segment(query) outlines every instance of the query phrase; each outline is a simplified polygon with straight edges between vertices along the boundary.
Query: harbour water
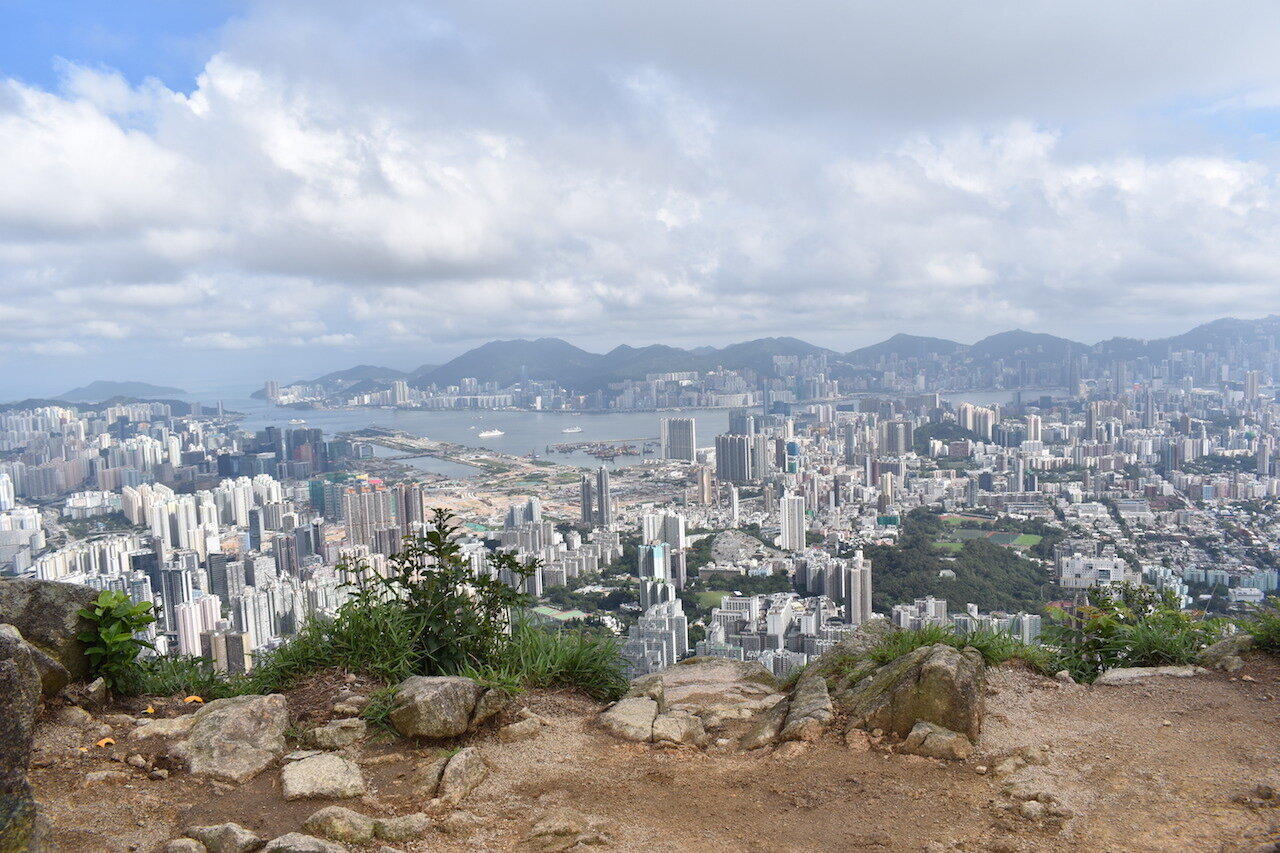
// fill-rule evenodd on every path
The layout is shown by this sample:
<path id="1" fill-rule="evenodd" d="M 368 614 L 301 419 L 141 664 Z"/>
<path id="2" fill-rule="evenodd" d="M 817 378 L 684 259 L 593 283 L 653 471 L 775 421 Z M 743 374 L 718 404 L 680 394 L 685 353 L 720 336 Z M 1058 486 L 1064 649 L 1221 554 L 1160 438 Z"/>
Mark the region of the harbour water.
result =
<path id="1" fill-rule="evenodd" d="M 613 462 L 603 462 L 586 453 L 546 453 L 548 445 L 629 439 L 638 450 L 648 441 L 657 442 L 660 417 L 694 417 L 700 446 L 707 446 L 728 427 L 729 409 L 700 409 L 675 412 L 624 412 L 586 413 L 478 410 L 425 410 L 368 408 L 335 410 L 302 410 L 275 406 L 263 400 L 249 398 L 252 388 L 230 387 L 204 390 L 181 398 L 210 408 L 221 401 L 227 410 L 243 413 L 242 428 L 256 431 L 272 425 L 282 429 L 303 426 L 322 429 L 326 435 L 377 426 L 399 430 L 414 435 L 517 455 L 533 452 L 541 459 L 570 466 L 597 467 L 602 463 L 610 467 L 637 464 L 644 456 L 619 456 Z M 425 471 L 456 477 L 475 473 L 473 469 L 442 460 L 423 457 L 405 462 Z M 498 429 L 503 435 L 480 438 L 479 432 Z M 380 447 L 375 452 L 380 456 L 398 455 Z M 581 432 L 565 433 L 561 430 L 580 426 Z M 293 420 L 303 420 L 306 424 L 293 424 Z"/>

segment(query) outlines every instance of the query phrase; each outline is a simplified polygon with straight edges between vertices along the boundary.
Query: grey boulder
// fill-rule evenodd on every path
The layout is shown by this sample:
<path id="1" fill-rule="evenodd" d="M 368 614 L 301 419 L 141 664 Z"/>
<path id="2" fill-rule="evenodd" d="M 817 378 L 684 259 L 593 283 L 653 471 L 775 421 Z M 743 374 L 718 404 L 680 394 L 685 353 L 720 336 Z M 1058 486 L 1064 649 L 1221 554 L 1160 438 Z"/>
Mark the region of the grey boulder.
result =
<path id="1" fill-rule="evenodd" d="M 210 702 L 195 713 L 188 736 L 173 747 L 173 754 L 186 761 L 191 773 L 237 783 L 246 782 L 274 762 L 285 750 L 284 734 L 289 722 L 286 700 L 281 694 L 239 696 Z"/>

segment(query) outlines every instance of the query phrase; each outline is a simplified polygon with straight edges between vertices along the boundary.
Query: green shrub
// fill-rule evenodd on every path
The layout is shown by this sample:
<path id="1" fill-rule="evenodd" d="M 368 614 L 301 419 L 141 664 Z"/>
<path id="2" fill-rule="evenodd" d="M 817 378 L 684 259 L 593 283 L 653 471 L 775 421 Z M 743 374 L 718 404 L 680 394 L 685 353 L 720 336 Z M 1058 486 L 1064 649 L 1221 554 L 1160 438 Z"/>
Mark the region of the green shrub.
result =
<path id="1" fill-rule="evenodd" d="M 620 645 L 616 639 L 597 636 L 581 631 L 541 629 L 521 621 L 514 627 L 509 640 L 493 658 L 484 665 L 467 668 L 464 673 L 484 683 L 509 689 L 569 687 L 579 689 L 596 699 L 609 700 L 621 698 L 630 683 L 623 673 Z"/>
<path id="2" fill-rule="evenodd" d="M 121 691 L 133 695 L 196 695 L 208 700 L 256 692 L 257 685 L 252 675 L 222 673 L 214 670 L 212 661 L 205 657 L 183 656 L 141 658 Z"/>
<path id="3" fill-rule="evenodd" d="M 1276 653 L 1280 653 L 1280 598 L 1272 597 L 1267 604 L 1260 608 L 1248 619 L 1242 621 L 1240 627 L 1246 632 L 1252 636 L 1254 647 L 1260 650 Z"/>
<path id="4" fill-rule="evenodd" d="M 156 621 L 151 602 L 133 603 L 126 593 L 115 590 L 102 590 L 90 608 L 81 608 L 77 614 L 93 623 L 92 629 L 80 633 L 79 638 L 85 644 L 91 670 L 96 675 L 103 678 L 111 691 L 116 692 L 127 689 L 136 672 L 138 654 L 144 648 L 154 649 L 154 644 L 134 636 Z"/>
<path id="5" fill-rule="evenodd" d="M 1222 636 L 1222 622 L 1181 610 L 1173 594 L 1131 584 L 1091 588 L 1087 594 L 1087 603 L 1071 612 L 1055 608 L 1049 612 L 1058 622 L 1045 631 L 1046 638 L 1058 648 L 1062 666 L 1078 681 L 1090 683 L 1106 670 L 1117 667 L 1152 666 L 1193 663 L 1201 650 Z"/>

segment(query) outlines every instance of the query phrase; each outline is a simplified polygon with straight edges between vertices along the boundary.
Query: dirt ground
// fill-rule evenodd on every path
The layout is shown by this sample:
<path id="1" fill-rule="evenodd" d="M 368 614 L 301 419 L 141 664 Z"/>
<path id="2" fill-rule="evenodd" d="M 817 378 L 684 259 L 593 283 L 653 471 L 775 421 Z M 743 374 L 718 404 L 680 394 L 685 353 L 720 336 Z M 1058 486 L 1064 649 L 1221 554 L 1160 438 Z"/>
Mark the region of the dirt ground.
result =
<path id="1" fill-rule="evenodd" d="M 362 747 L 360 755 L 371 794 L 343 804 L 370 815 L 390 815 L 430 809 L 414 797 L 407 780 L 413 767 L 456 745 L 478 745 L 493 771 L 461 807 L 477 819 L 466 829 L 436 811 L 441 829 L 420 842 L 392 845 L 406 851 L 519 851 L 533 824 L 565 807 L 596 820 L 612 849 L 658 851 L 845 851 L 1162 851 L 1265 851 L 1280 847 L 1280 723 L 1280 668 L 1274 659 L 1254 656 L 1236 677 L 1217 674 L 1116 687 L 1060 685 L 1018 669 L 1004 668 L 989 673 L 986 724 L 974 758 L 953 764 L 896 753 L 883 746 L 846 745 L 838 727 L 816 743 L 743 753 L 730 744 L 706 749 L 666 749 L 616 741 L 590 725 L 599 704 L 569 693 L 530 693 L 519 701 L 550 721 L 536 740 L 500 744 L 490 729 L 453 744 L 414 747 L 388 737 Z M 90 734 L 57 724 L 52 713 L 41 723 L 33 785 L 53 825 L 60 851 L 156 851 L 186 825 L 235 821 L 267 837 L 299 830 L 305 817 L 328 802 L 283 802 L 277 770 L 269 769 L 243 787 L 211 783 L 173 767 L 169 779 L 157 780 L 120 762 L 132 751 L 118 734 L 121 747 L 93 747 Z M 83 786 L 84 775 L 99 769 L 131 773 L 117 784 Z M 1049 805 L 1041 817 L 1022 817 L 1022 801 L 1034 795 Z M 292 699 L 322 705 L 321 686 L 313 685 Z M 323 712 L 299 707 L 295 715 L 323 719 Z"/>

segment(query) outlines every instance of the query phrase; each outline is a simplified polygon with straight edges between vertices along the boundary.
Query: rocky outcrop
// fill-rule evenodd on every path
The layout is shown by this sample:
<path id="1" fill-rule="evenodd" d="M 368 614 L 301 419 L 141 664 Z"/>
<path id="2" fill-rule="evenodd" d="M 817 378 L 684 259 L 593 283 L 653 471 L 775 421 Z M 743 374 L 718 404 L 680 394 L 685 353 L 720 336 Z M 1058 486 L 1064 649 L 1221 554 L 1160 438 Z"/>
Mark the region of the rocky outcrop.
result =
<path id="1" fill-rule="evenodd" d="M 966 735 L 921 720 L 914 726 L 899 750 L 905 753 L 949 760 L 965 760 L 973 754 L 973 744 Z"/>
<path id="2" fill-rule="evenodd" d="M 581 850 L 596 846 L 608 846 L 609 839 L 605 832 L 607 827 L 604 821 L 567 808 L 562 808 L 540 818 L 524 839 L 524 849 L 541 853 L 553 853 L 572 849 Z"/>
<path id="3" fill-rule="evenodd" d="M 285 800 L 316 798 L 341 799 L 361 796 L 367 791 L 362 773 L 357 764 L 333 753 L 321 754 L 286 764 L 281 772 L 283 796 Z"/>
<path id="4" fill-rule="evenodd" d="M 78 614 L 79 609 L 90 607 L 98 595 L 93 589 L 80 585 L 28 579 L 0 579 L 0 618 L 17 628 L 22 637 L 62 667 L 71 681 L 85 681 L 90 673 L 90 665 L 85 653 L 85 645 L 79 638 L 79 633 L 92 629 L 92 624 Z"/>
<path id="5" fill-rule="evenodd" d="M 42 695 L 46 698 L 53 697 L 70 682 L 70 674 L 64 666 L 52 657 L 26 641 L 17 627 L 7 624 L 0 624 L 0 632 L 22 642 L 26 647 L 39 675 Z"/>
<path id="6" fill-rule="evenodd" d="M 686 660 L 662 672 L 663 713 L 669 710 L 685 711 L 699 717 L 707 729 L 715 728 L 730 720 L 746 720 L 770 708 L 783 698 L 773 675 L 759 663 L 702 657 Z"/>
<path id="7" fill-rule="evenodd" d="M 759 716 L 751 727 L 741 738 L 740 744 L 743 749 L 750 750 L 762 748 L 776 743 L 787 718 L 790 708 L 790 700 L 783 699 L 770 709 Z"/>
<path id="8" fill-rule="evenodd" d="M 922 720 L 965 735 L 975 742 L 980 732 L 983 707 L 983 687 L 984 665 L 979 653 L 972 649 L 958 650 L 949 645 L 938 644 L 919 648 L 875 670 L 835 697 L 839 705 L 848 712 L 853 727 L 871 730 L 878 728 L 905 739 L 917 723 Z"/>
<path id="9" fill-rule="evenodd" d="M 414 676 L 401 683 L 394 696 L 390 720 L 397 732 L 406 737 L 447 738 L 461 735 L 490 719 L 504 709 L 510 700 L 509 694 L 499 689 L 487 689 L 470 678 L 451 676 Z"/>
<path id="10" fill-rule="evenodd" d="M 38 813 L 28 779 L 35 721 L 41 694 L 41 681 L 29 647 L 20 637 L 10 633 L 0 634 L 0 851 L 42 851 L 48 849 L 47 827 Z"/>
<path id="11" fill-rule="evenodd" d="M 288 725 L 287 705 L 283 694 L 239 696 L 210 702 L 195 713 L 187 737 L 174 746 L 172 754 L 186 761 L 192 773 L 241 784 L 251 779 L 277 759 L 285 750 L 284 733 Z"/>
<path id="12" fill-rule="evenodd" d="M 794 693 L 789 702 L 785 719 L 777 735 L 779 741 L 811 741 L 819 738 L 834 715 L 833 706 L 825 679 L 817 675 L 806 675 L 799 680 Z"/>
<path id="13" fill-rule="evenodd" d="M 1178 678 L 1192 677 L 1206 673 L 1208 670 L 1198 666 L 1182 665 L 1171 666 L 1113 668 L 1106 671 L 1094 681 L 1094 685 L 1111 686 L 1122 686 L 1153 678 L 1165 677 Z"/>
<path id="14" fill-rule="evenodd" d="M 659 744 L 684 745 L 700 747 L 706 745 L 707 737 L 703 724 L 700 718 L 685 711 L 675 710 L 670 713 L 656 715 L 652 727 L 652 741 Z"/>

